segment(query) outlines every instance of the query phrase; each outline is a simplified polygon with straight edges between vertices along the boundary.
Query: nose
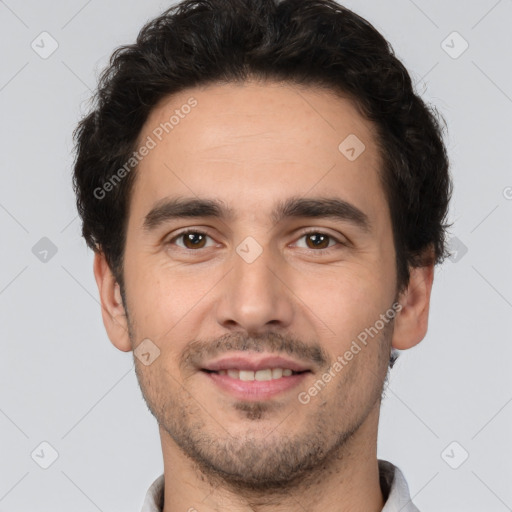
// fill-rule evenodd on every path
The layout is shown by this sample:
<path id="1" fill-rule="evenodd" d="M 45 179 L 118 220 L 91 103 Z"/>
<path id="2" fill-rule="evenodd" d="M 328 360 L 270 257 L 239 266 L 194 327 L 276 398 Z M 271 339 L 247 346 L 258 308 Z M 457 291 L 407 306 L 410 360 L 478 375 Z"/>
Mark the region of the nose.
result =
<path id="1" fill-rule="evenodd" d="M 226 277 L 216 309 L 217 321 L 223 328 L 233 330 L 240 329 L 253 334 L 268 332 L 269 327 L 273 329 L 289 328 L 292 323 L 294 314 L 294 306 L 293 293 L 286 282 L 285 267 L 279 261 L 278 257 L 273 257 L 269 248 L 264 250 L 256 259 L 250 263 L 236 253 L 233 258 L 233 268 Z"/>

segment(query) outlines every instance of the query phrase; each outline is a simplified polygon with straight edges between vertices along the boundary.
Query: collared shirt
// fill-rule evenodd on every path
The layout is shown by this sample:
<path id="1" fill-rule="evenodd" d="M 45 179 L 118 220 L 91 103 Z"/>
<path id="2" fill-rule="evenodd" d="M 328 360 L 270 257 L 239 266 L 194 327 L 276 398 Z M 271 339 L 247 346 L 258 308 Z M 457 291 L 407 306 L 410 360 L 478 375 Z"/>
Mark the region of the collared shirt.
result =
<path id="1" fill-rule="evenodd" d="M 385 502 L 382 512 L 420 512 L 412 502 L 407 483 L 401 470 L 389 462 L 383 460 L 379 460 L 380 485 L 384 496 Z M 141 512 L 162 512 L 163 508 L 164 488 L 164 475 L 162 474 L 154 481 L 148 490 L 145 499 Z"/>

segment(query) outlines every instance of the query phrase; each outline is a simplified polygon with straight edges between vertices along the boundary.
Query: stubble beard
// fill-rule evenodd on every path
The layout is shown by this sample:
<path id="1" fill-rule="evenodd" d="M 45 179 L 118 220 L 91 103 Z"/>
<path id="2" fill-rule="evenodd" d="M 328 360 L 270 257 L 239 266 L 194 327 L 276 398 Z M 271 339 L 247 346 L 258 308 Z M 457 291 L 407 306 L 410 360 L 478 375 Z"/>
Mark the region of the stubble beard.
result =
<path id="1" fill-rule="evenodd" d="M 289 415 L 300 414 L 303 419 L 301 431 L 290 437 L 279 424 L 266 435 L 262 435 L 259 425 L 274 413 L 275 404 L 267 402 L 235 402 L 234 407 L 239 412 L 242 421 L 251 421 L 252 425 L 243 435 L 233 436 L 215 420 L 203 405 L 182 386 L 162 367 L 161 373 L 156 375 L 145 372 L 142 363 L 135 361 L 135 369 L 142 395 L 149 409 L 166 435 L 170 437 L 192 464 L 196 471 L 201 473 L 210 484 L 216 487 L 220 485 L 242 495 L 256 495 L 266 492 L 285 494 L 296 488 L 304 489 L 312 485 L 327 471 L 344 460 L 349 463 L 352 453 L 352 440 L 371 412 L 380 406 L 384 385 L 387 380 L 387 373 L 374 381 L 370 398 L 362 410 L 359 405 L 346 400 L 347 392 L 346 388 L 351 380 L 357 382 L 357 374 L 347 375 L 336 384 L 336 392 L 332 395 L 330 405 L 317 396 L 319 407 L 298 404 Z M 387 367 L 393 323 L 391 322 L 373 342 L 379 343 L 379 372 L 383 359 Z M 134 347 L 134 330 L 128 318 L 130 338 Z M 341 410 L 346 413 L 343 419 L 334 413 Z M 170 383 L 175 391 L 171 393 L 166 383 Z M 353 418 L 349 423 L 346 418 Z"/>

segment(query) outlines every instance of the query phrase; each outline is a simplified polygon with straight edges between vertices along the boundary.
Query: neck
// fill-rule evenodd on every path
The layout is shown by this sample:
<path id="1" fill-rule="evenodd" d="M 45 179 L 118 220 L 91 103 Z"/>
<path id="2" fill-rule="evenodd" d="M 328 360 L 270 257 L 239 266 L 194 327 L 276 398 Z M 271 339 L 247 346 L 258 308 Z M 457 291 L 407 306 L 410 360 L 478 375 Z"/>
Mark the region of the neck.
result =
<path id="1" fill-rule="evenodd" d="M 189 511 L 204 512 L 225 511 L 236 512 L 266 512 L 275 511 L 277 506 L 281 512 L 294 512 L 299 509 L 317 512 L 328 510 L 339 512 L 347 512 L 355 510 L 364 510 L 368 512 L 381 512 L 384 502 L 380 486 L 378 464 L 376 452 L 379 410 L 377 406 L 355 433 L 325 459 L 325 463 L 306 477 L 275 490 L 256 491 L 235 487 L 230 483 L 203 473 L 194 462 L 181 451 L 167 433 L 160 428 L 160 432 L 164 459 L 164 474 L 165 484 L 163 512 Z"/>

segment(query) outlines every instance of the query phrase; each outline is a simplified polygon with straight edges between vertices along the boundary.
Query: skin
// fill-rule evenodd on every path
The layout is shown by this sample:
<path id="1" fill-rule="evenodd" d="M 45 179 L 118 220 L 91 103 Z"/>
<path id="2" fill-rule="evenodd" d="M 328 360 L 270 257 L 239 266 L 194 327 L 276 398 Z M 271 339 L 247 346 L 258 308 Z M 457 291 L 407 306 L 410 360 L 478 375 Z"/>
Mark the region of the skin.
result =
<path id="1" fill-rule="evenodd" d="M 379 484 L 376 449 L 380 403 L 391 347 L 404 350 L 418 344 L 426 335 L 433 266 L 412 269 L 408 286 L 397 295 L 395 255 L 389 210 L 380 179 L 381 161 L 372 124 L 361 117 L 350 100 L 316 88 L 250 81 L 189 89 L 162 101 L 152 112 L 139 136 L 141 142 L 192 96 L 199 103 L 139 164 L 129 210 L 124 269 L 125 288 L 122 293 L 100 250 L 95 256 L 94 271 L 102 303 L 103 319 L 110 341 L 121 351 L 131 351 L 148 337 L 160 350 L 160 356 L 147 366 L 135 357 L 137 375 L 146 402 L 159 423 L 165 474 L 165 512 L 181 510 L 216 511 L 380 511 L 385 503 Z M 312 369 L 298 388 L 258 402 L 239 400 L 219 389 L 192 362 L 208 359 L 210 353 L 230 356 L 246 342 L 244 354 L 289 353 Z M 286 218 L 276 225 L 269 215 L 276 203 L 292 196 L 345 199 L 367 215 L 371 228 L 367 232 L 349 221 L 329 218 Z M 171 220 L 148 233 L 142 228 L 145 217 L 158 200 L 177 196 L 220 199 L 235 212 L 233 219 L 197 218 Z M 307 405 L 297 400 L 297 393 L 308 389 L 350 346 L 352 341 L 390 308 L 397 299 L 402 308 L 397 317 L 362 349 Z M 355 134 L 367 147 L 357 159 L 351 162 L 337 148 L 349 134 Z M 262 250 L 260 257 L 248 264 L 235 250 L 248 235 L 256 239 Z M 197 248 L 175 235 L 184 228 L 193 228 L 209 236 Z M 332 236 L 318 249 L 303 232 L 305 228 Z M 302 347 L 316 348 L 323 356 L 317 361 Z"/>

